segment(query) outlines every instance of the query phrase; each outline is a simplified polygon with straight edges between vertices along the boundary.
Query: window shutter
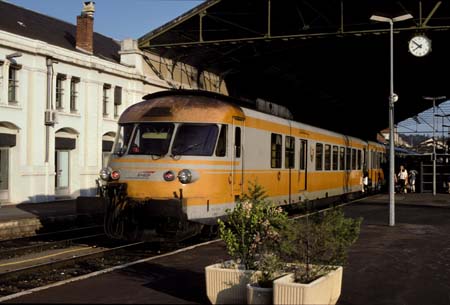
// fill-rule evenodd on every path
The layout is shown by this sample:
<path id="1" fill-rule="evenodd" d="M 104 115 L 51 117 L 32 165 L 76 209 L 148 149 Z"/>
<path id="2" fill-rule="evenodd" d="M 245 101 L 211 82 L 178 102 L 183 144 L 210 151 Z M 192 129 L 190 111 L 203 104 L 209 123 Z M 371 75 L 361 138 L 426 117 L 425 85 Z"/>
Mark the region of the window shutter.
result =
<path id="1" fill-rule="evenodd" d="M 120 86 L 116 86 L 114 92 L 114 104 L 117 105 L 121 105 L 122 103 L 122 88 Z"/>

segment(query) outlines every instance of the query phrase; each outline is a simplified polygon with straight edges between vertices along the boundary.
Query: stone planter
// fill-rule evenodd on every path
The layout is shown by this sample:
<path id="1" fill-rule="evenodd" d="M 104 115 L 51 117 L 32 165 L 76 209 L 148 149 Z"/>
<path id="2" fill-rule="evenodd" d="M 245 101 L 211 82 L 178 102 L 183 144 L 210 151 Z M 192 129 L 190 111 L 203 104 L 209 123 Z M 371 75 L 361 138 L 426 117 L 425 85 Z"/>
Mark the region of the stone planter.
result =
<path id="1" fill-rule="evenodd" d="M 218 263 L 205 267 L 206 285 L 206 290 L 208 298 L 212 304 L 245 304 L 247 300 L 246 298 L 247 294 L 246 289 L 246 285 L 251 282 L 254 281 L 255 271 L 236 268 L 224 268 L 222 264 Z"/>
<path id="2" fill-rule="evenodd" d="M 249 283 L 248 285 L 247 283 L 247 304 L 272 304 L 273 302 L 273 288 L 265 288 L 257 286 L 255 286 Z"/>
<path id="3" fill-rule="evenodd" d="M 291 273 L 274 281 L 273 294 L 274 294 L 273 299 L 274 304 L 326 304 L 335 305 L 341 293 L 342 276 L 343 268 L 339 266 L 338 268 L 308 284 L 294 283 L 294 275 Z"/>

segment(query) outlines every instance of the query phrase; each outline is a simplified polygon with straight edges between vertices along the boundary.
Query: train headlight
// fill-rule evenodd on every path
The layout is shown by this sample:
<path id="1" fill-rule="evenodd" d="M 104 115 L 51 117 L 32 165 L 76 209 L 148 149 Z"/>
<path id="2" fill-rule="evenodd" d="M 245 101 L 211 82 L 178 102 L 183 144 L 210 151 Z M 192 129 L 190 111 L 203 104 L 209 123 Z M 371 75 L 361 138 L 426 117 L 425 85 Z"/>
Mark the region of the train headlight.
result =
<path id="1" fill-rule="evenodd" d="M 178 178 L 181 183 L 184 184 L 190 183 L 192 180 L 192 174 L 190 170 L 184 169 L 178 173 Z"/>
<path id="2" fill-rule="evenodd" d="M 111 172 L 111 178 L 112 180 L 116 180 L 120 179 L 120 171 L 116 170 L 115 170 Z"/>
<path id="3" fill-rule="evenodd" d="M 99 174 L 100 178 L 105 181 L 108 181 L 110 178 L 111 173 L 111 169 L 106 167 L 107 168 L 102 168 Z"/>
<path id="4" fill-rule="evenodd" d="M 165 172 L 163 176 L 164 180 L 170 182 L 168 181 L 173 181 L 175 179 L 175 175 L 173 171 L 169 171 Z"/>

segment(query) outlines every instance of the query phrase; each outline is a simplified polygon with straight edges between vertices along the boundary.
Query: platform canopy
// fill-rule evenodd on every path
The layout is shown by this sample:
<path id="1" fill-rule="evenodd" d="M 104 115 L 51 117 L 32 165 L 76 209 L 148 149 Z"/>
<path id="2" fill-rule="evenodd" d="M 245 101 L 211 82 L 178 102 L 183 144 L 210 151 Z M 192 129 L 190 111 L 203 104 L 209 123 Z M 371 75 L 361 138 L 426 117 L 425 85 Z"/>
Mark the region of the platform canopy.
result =
<path id="1" fill-rule="evenodd" d="M 414 19 L 394 22 L 394 91 L 400 98 L 395 104 L 395 122 L 399 122 L 431 107 L 433 103 L 422 96 L 450 96 L 450 1 L 430 1 L 392 1 L 376 0 L 367 1 L 311 0 L 207 0 L 183 15 L 139 38 L 139 48 L 194 66 L 201 70 L 217 73 L 226 81 L 230 95 L 253 99 L 260 98 L 287 106 L 292 112 L 296 120 L 335 131 L 372 140 L 380 130 L 388 127 L 388 103 L 390 79 L 390 52 L 389 23 L 372 21 L 369 17 L 376 15 L 391 18 L 410 13 Z M 415 57 L 408 50 L 408 41 L 416 34 L 425 34 L 432 42 L 432 52 L 424 57 Z"/>

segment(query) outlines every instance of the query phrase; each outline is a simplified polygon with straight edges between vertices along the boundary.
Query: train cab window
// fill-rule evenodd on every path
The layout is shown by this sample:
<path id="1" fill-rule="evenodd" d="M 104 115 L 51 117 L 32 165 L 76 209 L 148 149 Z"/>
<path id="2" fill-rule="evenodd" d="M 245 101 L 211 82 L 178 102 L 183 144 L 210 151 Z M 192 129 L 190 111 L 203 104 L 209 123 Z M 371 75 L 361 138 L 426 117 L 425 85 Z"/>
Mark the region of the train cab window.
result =
<path id="1" fill-rule="evenodd" d="M 305 140 L 300 140 L 300 152 L 299 165 L 299 169 L 301 170 L 305 170 L 306 168 L 306 159 L 307 145 L 307 141 Z"/>
<path id="2" fill-rule="evenodd" d="M 323 144 L 320 143 L 316 143 L 316 160 L 315 158 L 316 164 L 316 170 L 322 170 L 323 168 Z"/>
<path id="3" fill-rule="evenodd" d="M 347 146 L 346 151 L 346 170 L 350 170 L 351 168 L 351 148 L 348 148 Z"/>
<path id="4" fill-rule="evenodd" d="M 327 170 L 331 170 L 331 145 L 326 144 L 325 147 L 325 152 L 324 150 L 325 158 L 325 165 L 324 169 Z"/>
<path id="5" fill-rule="evenodd" d="M 133 124 L 127 124 L 125 125 L 120 125 L 119 128 L 115 142 L 113 150 L 114 154 L 116 154 L 120 156 L 124 154 L 126 152 L 132 133 L 134 126 Z"/>
<path id="6" fill-rule="evenodd" d="M 227 136 L 227 125 L 222 125 L 221 128 L 217 144 L 215 155 L 219 157 L 223 157 L 226 156 L 226 152 Z"/>
<path id="7" fill-rule="evenodd" d="M 339 155 L 338 146 L 333 146 L 332 151 L 332 156 L 333 160 L 332 161 L 332 170 L 338 170 L 338 157 Z"/>
<path id="8" fill-rule="evenodd" d="M 218 126 L 215 124 L 181 124 L 178 128 L 172 147 L 172 155 L 177 156 L 183 155 L 200 156 L 212 156 L 217 139 L 218 131 Z"/>
<path id="9" fill-rule="evenodd" d="M 345 170 L 345 149 L 344 147 L 340 147 L 339 156 L 339 170 Z"/>
<path id="10" fill-rule="evenodd" d="M 236 127 L 235 130 L 235 156 L 236 158 L 240 158 L 241 156 L 241 129 L 240 127 Z"/>
<path id="11" fill-rule="evenodd" d="M 285 168 L 294 168 L 295 166 L 295 138 L 290 136 L 286 136 L 285 141 Z"/>
<path id="12" fill-rule="evenodd" d="M 282 162 L 282 137 L 280 134 L 276 134 L 272 133 L 271 136 L 271 168 L 281 168 Z"/>
<path id="13" fill-rule="evenodd" d="M 136 129 L 129 149 L 128 154 L 147 155 L 155 155 L 160 156 L 165 155 L 168 151 L 169 146 L 172 136 L 174 128 L 174 124 L 170 123 L 144 123 L 136 126 Z"/>

